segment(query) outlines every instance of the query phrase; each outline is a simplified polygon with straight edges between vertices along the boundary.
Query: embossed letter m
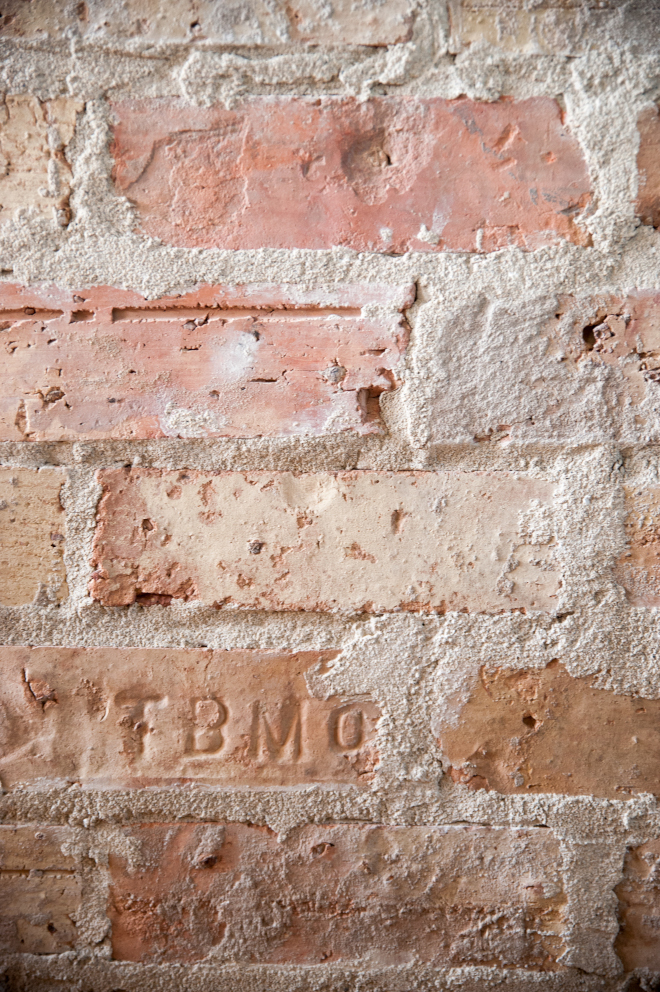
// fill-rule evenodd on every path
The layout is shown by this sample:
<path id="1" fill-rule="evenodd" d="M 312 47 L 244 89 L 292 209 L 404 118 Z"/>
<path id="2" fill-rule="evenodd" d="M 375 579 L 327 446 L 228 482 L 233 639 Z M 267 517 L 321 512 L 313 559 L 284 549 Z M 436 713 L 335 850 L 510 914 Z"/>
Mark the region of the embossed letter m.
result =
<path id="1" fill-rule="evenodd" d="M 279 707 L 279 715 L 273 720 L 271 716 L 272 708 L 268 707 L 269 713 L 259 701 L 253 703 L 252 710 L 251 745 L 250 750 L 253 758 L 265 757 L 277 761 L 295 761 L 300 757 L 301 747 L 301 721 L 300 704 L 297 700 L 291 699 L 283 702 Z"/>

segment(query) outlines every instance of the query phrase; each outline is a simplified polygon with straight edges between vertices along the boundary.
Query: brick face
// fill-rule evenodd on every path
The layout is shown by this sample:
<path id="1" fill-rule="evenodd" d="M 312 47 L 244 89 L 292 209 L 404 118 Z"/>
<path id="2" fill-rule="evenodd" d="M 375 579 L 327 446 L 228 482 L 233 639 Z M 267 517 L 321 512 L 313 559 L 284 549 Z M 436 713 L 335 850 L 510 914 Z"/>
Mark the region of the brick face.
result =
<path id="1" fill-rule="evenodd" d="M 660 795 L 659 759 L 660 755 L 660 700 L 618 695 L 592 686 L 593 679 L 572 678 L 561 663 L 554 661 L 544 670 L 483 669 L 464 703 L 456 699 L 449 705 L 435 726 L 447 770 L 453 780 L 475 790 L 487 789 L 506 794 L 551 793 L 598 796 L 619 799 L 646 792 Z"/>
<path id="2" fill-rule="evenodd" d="M 407 963 L 413 954 L 416 960 L 451 966 L 476 965 L 556 970 L 563 949 L 564 903 L 557 840 L 547 831 L 452 827 L 384 827 L 353 824 L 299 827 L 282 840 L 265 827 L 230 824 L 150 825 L 125 829 L 122 836 L 133 845 L 132 866 L 119 851 L 110 855 L 110 912 L 114 958 L 131 961 L 188 962 L 202 959 L 213 950 L 214 960 L 308 964 L 350 961 L 377 962 L 379 967 Z"/>
<path id="3" fill-rule="evenodd" d="M 660 883 L 658 877 L 658 869 L 660 862 L 660 841 L 656 839 L 629 850 L 626 855 L 622 880 L 616 890 L 619 901 L 619 918 L 621 927 L 615 946 L 627 972 L 637 968 L 660 972 L 660 942 L 657 937 L 660 926 Z"/>
<path id="4" fill-rule="evenodd" d="M 655 607 L 660 605 L 660 536 L 658 532 L 658 516 L 660 512 L 660 488 L 652 486 L 626 486 L 625 491 L 626 516 L 625 523 L 626 549 L 617 564 L 615 571 L 616 578 L 623 587 L 629 602 L 635 606 Z"/>
<path id="5" fill-rule="evenodd" d="M 190 782 L 231 785 L 286 786 L 323 782 L 366 786 L 372 782 L 379 757 L 374 733 L 380 711 L 368 698 L 333 697 L 318 699 L 311 697 L 304 677 L 310 670 L 326 670 L 334 653 L 215 652 L 203 650 L 21 648 L 8 646 L 2 650 L 0 700 L 2 719 L 2 780 L 5 788 L 49 778 L 81 782 L 94 787 L 139 787 Z"/>
<path id="6" fill-rule="evenodd" d="M 640 143 L 637 157 L 638 177 L 638 197 L 636 205 L 637 213 L 643 224 L 650 225 L 656 228 L 660 226 L 660 107 L 656 105 L 643 111 L 638 120 Z"/>
<path id="7" fill-rule="evenodd" d="M 591 198 L 587 167 L 577 143 L 567 130 L 557 103 L 546 98 L 490 103 L 402 98 L 375 98 L 367 103 L 327 98 L 321 101 L 254 97 L 235 109 L 193 108 L 173 100 L 116 103 L 113 151 L 116 186 L 136 205 L 144 231 L 169 243 L 193 247 L 321 249 L 339 245 L 359 250 L 395 252 L 437 250 L 490 251 L 506 247 L 533 249 L 567 240 L 586 245 L 588 237 L 575 221 Z"/>
<path id="8" fill-rule="evenodd" d="M 551 548 L 532 544 L 520 519 L 536 500 L 551 508 L 553 487 L 547 483 L 487 473 L 386 473 L 366 472 L 326 474 L 164 472 L 138 468 L 101 471 L 98 478 L 103 488 L 94 547 L 91 595 L 106 605 L 128 605 L 140 597 L 197 600 L 213 605 L 280 610 L 494 610 L 518 608 L 551 609 L 560 578 L 553 569 Z"/>
<path id="9" fill-rule="evenodd" d="M 0 468 L 0 605 L 15 606 L 33 602 L 37 596 L 44 595 L 51 600 L 62 600 L 67 596 L 66 575 L 63 560 L 66 531 L 66 520 L 59 494 L 66 477 L 62 471 L 46 468 L 40 470 Z"/>
<path id="10" fill-rule="evenodd" d="M 297 293 L 293 287 L 206 287 L 179 297 L 150 301 L 123 291 L 104 287 L 70 293 L 50 288 L 35 292 L 9 284 L 0 288 L 0 326 L 3 330 L 5 359 L 0 370 L 0 440 L 42 440 L 122 438 L 313 435 L 351 430 L 363 434 L 382 431 L 378 396 L 397 387 L 393 367 L 402 360 L 408 337 L 406 321 L 397 311 L 413 303 L 414 287 L 347 286 L 341 293 Z M 393 310 L 393 315 L 361 317 L 362 305 Z"/>

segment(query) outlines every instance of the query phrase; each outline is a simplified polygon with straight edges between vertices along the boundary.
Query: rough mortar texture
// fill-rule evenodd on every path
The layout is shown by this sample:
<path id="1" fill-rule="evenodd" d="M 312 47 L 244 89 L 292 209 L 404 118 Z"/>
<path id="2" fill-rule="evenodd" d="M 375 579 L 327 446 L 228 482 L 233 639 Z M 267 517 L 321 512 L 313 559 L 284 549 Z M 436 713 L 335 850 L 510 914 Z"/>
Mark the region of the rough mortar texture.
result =
<path id="1" fill-rule="evenodd" d="M 660 624 L 660 5 L 654 0 L 68 0 L 6 0 L 0 25 L 0 988 L 13 992 L 643 992 L 660 988 L 659 788 Z"/>

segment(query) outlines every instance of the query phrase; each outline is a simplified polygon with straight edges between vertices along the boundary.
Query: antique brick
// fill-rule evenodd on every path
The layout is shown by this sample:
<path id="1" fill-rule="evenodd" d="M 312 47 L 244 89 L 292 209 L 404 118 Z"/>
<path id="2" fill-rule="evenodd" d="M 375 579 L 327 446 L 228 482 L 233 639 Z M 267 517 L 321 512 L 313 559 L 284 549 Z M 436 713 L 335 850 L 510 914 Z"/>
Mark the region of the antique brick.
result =
<path id="1" fill-rule="evenodd" d="M 60 491 L 65 479 L 64 473 L 56 469 L 46 468 L 40 470 L 0 467 L 0 606 L 14 606 L 31 603 L 38 597 L 61 600 L 67 596 L 66 575 L 63 558 L 66 531 L 65 516 L 60 500 Z"/>
<path id="2" fill-rule="evenodd" d="M 61 953 L 71 949 L 76 941 L 76 916 L 81 910 L 81 883 L 75 872 L 76 864 L 72 856 L 65 853 L 68 837 L 68 828 L 34 825 L 17 827 L 2 825 L 0 829 L 0 951 L 42 954 Z"/>
<path id="3" fill-rule="evenodd" d="M 538 545 L 535 514 L 551 511 L 553 488 L 549 483 L 499 473 L 423 472 L 357 472 L 307 474 L 261 472 L 204 474 L 193 471 L 172 472 L 134 467 L 99 471 L 103 493 L 98 510 L 90 590 L 93 597 L 108 606 L 128 605 L 141 597 L 156 597 L 162 602 L 197 599 L 212 605 L 266 609 L 384 611 L 393 609 L 495 611 L 517 608 L 551 610 L 560 579 L 553 569 L 548 518 Z"/>
<path id="4" fill-rule="evenodd" d="M 587 168 L 579 146 L 568 131 L 557 103 L 549 98 L 481 103 L 462 98 L 455 100 L 378 97 L 366 102 L 328 97 L 322 99 L 250 98 L 234 109 L 193 107 L 175 99 L 115 103 L 114 155 L 116 187 L 136 205 L 143 231 L 167 242 L 191 247 L 320 249 L 340 245 L 360 250 L 400 253 L 410 250 L 490 251 L 509 246 L 533 249 L 565 239 L 587 245 L 589 237 L 577 222 L 591 195 Z"/>
<path id="5" fill-rule="evenodd" d="M 378 395 L 397 386 L 393 370 L 401 359 L 407 343 L 407 323 L 400 312 L 414 301 L 414 286 L 343 285 L 341 289 L 311 292 L 288 286 L 202 287 L 195 292 L 148 302 L 137 294 L 105 287 L 69 292 L 52 287 L 33 290 L 10 283 L 0 287 L 0 338 L 6 354 L 0 372 L 0 440 L 30 440 L 281 435 L 318 434 L 351 430 L 362 434 L 382 431 Z M 377 316 L 361 316 L 362 306 L 376 309 Z"/>
<path id="6" fill-rule="evenodd" d="M 626 501 L 626 517 L 625 522 L 626 548 L 615 569 L 615 576 L 625 590 L 628 601 L 635 606 L 655 607 L 660 605 L 660 487 L 655 486 L 643 487 L 627 485 L 624 489 Z"/>
<path id="7" fill-rule="evenodd" d="M 417 961 L 446 966 L 479 965 L 554 970 L 563 948 L 564 904 L 558 843 L 549 830 L 470 827 L 392 827 L 349 824 L 299 827 L 282 840 L 265 826 L 206 824 L 150 825 L 121 829 L 122 841 L 110 857 L 111 885 L 109 907 L 114 958 L 129 961 L 192 962 L 213 951 L 213 960 L 307 964 L 360 960 L 380 967 Z M 131 864 L 121 851 L 131 842 Z"/>
<path id="8" fill-rule="evenodd" d="M 150 649 L 2 648 L 0 695 L 2 763 L 0 773 L 4 787 L 43 780 L 72 780 L 96 787 L 139 787 L 198 781 L 212 784 L 288 786 L 318 782 L 368 785 L 379 760 L 374 735 L 380 710 L 367 698 L 312 698 L 304 677 L 313 668 L 323 671 L 335 655 L 326 651 L 285 654 L 270 652 Z"/>
<path id="9" fill-rule="evenodd" d="M 45 35 L 59 41 L 65 31 L 73 27 L 82 38 L 98 44 L 105 42 L 133 47 L 142 44 L 209 42 L 238 45 L 275 45 L 287 42 L 306 42 L 316 44 L 386 45 L 406 41 L 410 37 L 417 3 L 413 0 L 368 0 L 362 3 L 357 17 L 352 0 L 334 0 L 331 7 L 309 0 L 290 0 L 285 4 L 274 5 L 266 0 L 159 0 L 95 0 L 87 4 L 75 0 L 30 0 L 5 0 L 0 17 L 0 31 L 4 37 L 42 39 Z"/>
<path id="10" fill-rule="evenodd" d="M 0 105 L 0 223 L 13 218 L 19 210 L 27 208 L 31 211 L 54 218 L 60 225 L 66 225 L 70 218 L 69 205 L 71 170 L 64 153 L 74 134 L 77 113 L 83 109 L 83 103 L 64 97 L 43 102 L 31 95 L 7 95 Z"/>
<path id="11" fill-rule="evenodd" d="M 453 780 L 475 790 L 484 789 L 505 793 L 555 793 L 620 798 L 648 791 L 660 796 L 660 700 L 620 695 L 594 687 L 592 678 L 573 678 L 557 660 L 542 670 L 483 669 L 465 698 L 457 698 L 444 707 L 434 726 L 443 756 L 443 763 Z"/>
<path id="12" fill-rule="evenodd" d="M 660 439 L 660 293 L 642 289 L 619 296 L 608 294 L 586 297 L 563 296 L 524 301 L 483 299 L 454 310 L 431 304 L 417 314 L 417 335 L 432 336 L 434 355 L 430 364 L 427 353 L 419 373 L 427 383 L 432 378 L 431 402 L 423 414 L 431 439 L 436 442 L 583 441 L 588 443 L 614 441 L 624 443 Z"/>
<path id="13" fill-rule="evenodd" d="M 660 106 L 656 105 L 644 110 L 638 120 L 638 128 L 640 136 L 640 143 L 637 157 L 638 177 L 638 197 L 636 205 L 636 211 L 643 224 L 660 228 Z"/>
<path id="14" fill-rule="evenodd" d="M 619 902 L 620 930 L 615 944 L 615 948 L 626 970 L 647 968 L 656 972 L 660 970 L 660 840 L 655 839 L 627 851 L 624 865 L 623 878 L 616 890 Z"/>

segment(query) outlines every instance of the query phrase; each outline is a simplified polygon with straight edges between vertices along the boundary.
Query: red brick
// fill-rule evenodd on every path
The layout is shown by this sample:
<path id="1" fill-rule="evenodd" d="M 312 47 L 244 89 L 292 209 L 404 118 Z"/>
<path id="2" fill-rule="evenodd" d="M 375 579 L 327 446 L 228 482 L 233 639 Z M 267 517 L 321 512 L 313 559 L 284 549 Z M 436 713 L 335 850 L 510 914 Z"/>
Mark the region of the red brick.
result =
<path id="1" fill-rule="evenodd" d="M 553 569 L 551 547 L 534 545 L 524 515 L 552 502 L 553 486 L 540 480 L 517 479 L 504 473 L 416 472 L 360 472 L 304 474 L 263 472 L 207 474 L 123 467 L 99 472 L 102 490 L 93 555 L 92 596 L 106 605 L 127 605 L 142 597 L 158 597 L 161 602 L 198 599 L 211 605 L 281 610 L 502 610 L 514 608 L 552 609 L 560 578 Z"/>
<path id="2" fill-rule="evenodd" d="M 660 971 L 660 840 L 655 839 L 627 852 L 624 865 L 623 879 L 616 889 L 619 902 L 620 930 L 615 944 L 615 948 L 626 970 L 647 968 L 656 972 Z"/>
<path id="3" fill-rule="evenodd" d="M 213 950 L 215 960 L 308 964 L 361 960 L 381 967 L 416 961 L 446 966 L 481 965 L 553 970 L 563 949 L 564 903 L 557 841 L 547 830 L 470 827 L 386 827 L 354 824 L 304 827 L 292 830 L 284 841 L 267 828 L 237 824 L 165 824 L 123 829 L 124 843 L 110 856 L 112 941 L 114 958 L 129 961 L 188 962 L 199 960 Z M 132 845 L 132 867 L 121 852 L 127 841 Z"/>
<path id="4" fill-rule="evenodd" d="M 0 951 L 13 953 L 50 954 L 65 952 L 73 947 L 77 936 L 75 918 L 81 909 L 81 883 L 75 872 L 76 863 L 70 855 L 64 853 L 69 836 L 67 828 L 32 825 L 19 827 L 2 825 L 0 829 Z"/>
<path id="5" fill-rule="evenodd" d="M 28 648 L 7 646 L 2 649 L 0 691 L 2 781 L 5 788 L 41 780 L 72 780 L 96 787 L 138 787 L 190 782 L 215 784 L 287 786 L 323 782 L 370 784 L 378 758 L 374 732 L 380 710 L 366 698 L 312 698 L 304 676 L 312 668 L 324 669 L 334 656 L 331 652 L 286 654 L 267 652 L 151 649 Z"/>
<path id="6" fill-rule="evenodd" d="M 192 107 L 176 99 L 115 103 L 114 158 L 116 187 L 136 205 L 143 231 L 171 244 L 232 249 L 273 247 L 321 249 L 339 245 L 362 251 L 454 250 L 489 251 L 512 245 L 532 250 L 564 239 L 587 245 L 588 237 L 576 222 L 591 196 L 586 164 L 576 140 L 569 134 L 557 103 L 549 98 L 481 103 L 462 98 L 454 100 L 381 97 L 370 100 L 253 98 L 236 109 Z"/>
<path id="7" fill-rule="evenodd" d="M 435 726 L 443 756 L 443 764 L 453 780 L 475 790 L 486 789 L 506 794 L 549 793 L 588 795 L 619 799 L 648 791 L 660 796 L 660 700 L 619 695 L 593 687 L 593 678 L 573 678 L 559 662 L 553 662 L 543 670 L 483 669 L 465 699 L 452 700 Z"/>
<path id="8" fill-rule="evenodd" d="M 635 209 L 643 224 L 660 227 L 660 107 L 656 105 L 643 111 L 638 120 L 638 128 L 640 136 L 640 143 L 637 157 L 638 177 L 638 197 Z"/>
<path id="9" fill-rule="evenodd" d="M 363 434 L 382 430 L 378 396 L 397 384 L 392 370 L 400 360 L 407 344 L 407 325 L 398 312 L 413 302 L 415 287 L 345 286 L 337 290 L 309 292 L 286 286 L 206 287 L 185 295 L 148 302 L 136 294 L 105 287 L 71 293 L 47 286 L 39 291 L 9 284 L 0 287 L 0 320 L 5 356 L 0 375 L 0 440 L 32 440 L 279 435 L 312 434 L 352 430 Z M 390 309 L 391 315 L 362 317 L 359 308 L 375 302 Z"/>

